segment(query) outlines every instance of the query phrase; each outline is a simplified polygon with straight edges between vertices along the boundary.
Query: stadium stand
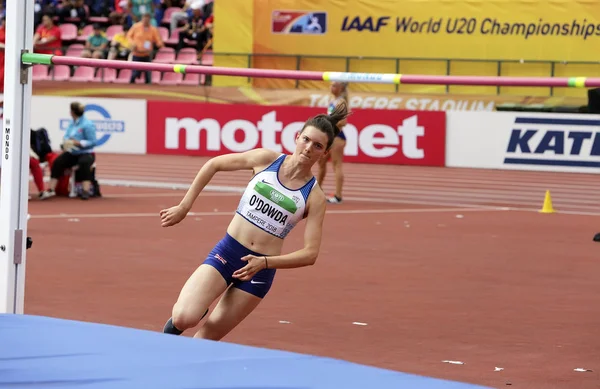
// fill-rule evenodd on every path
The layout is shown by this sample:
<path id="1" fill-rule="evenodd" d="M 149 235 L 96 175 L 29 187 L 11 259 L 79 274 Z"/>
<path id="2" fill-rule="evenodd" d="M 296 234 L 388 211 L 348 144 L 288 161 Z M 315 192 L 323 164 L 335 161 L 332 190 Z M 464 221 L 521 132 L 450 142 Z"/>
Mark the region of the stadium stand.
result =
<path id="1" fill-rule="evenodd" d="M 166 46 L 154 51 L 152 62 L 160 63 L 199 64 L 207 66 L 213 66 L 212 35 L 213 9 L 213 0 L 153 0 L 153 23 Z M 110 41 L 118 34 L 123 32 L 125 25 L 130 26 L 134 23 L 126 8 L 133 5 L 129 0 L 36 0 L 41 6 L 40 11 L 36 13 L 36 30 L 40 24 L 44 15 L 49 15 L 60 30 L 62 43 L 61 55 L 80 56 L 88 39 L 93 33 L 95 24 L 99 24 L 102 28 L 104 36 Z M 131 70 L 99 69 L 86 67 L 41 65 L 36 65 L 33 69 L 33 80 L 117 83 L 130 83 Z M 202 43 L 202 49 L 198 50 L 197 42 L 183 38 L 183 47 L 179 48 L 179 35 L 187 20 L 179 19 L 178 27 L 171 31 L 172 15 L 178 12 L 186 12 L 190 18 L 194 9 L 202 10 L 202 21 L 209 32 L 206 36 L 206 41 Z M 204 85 L 210 82 L 210 78 L 203 75 L 191 74 L 184 75 L 170 73 L 152 72 L 152 85 Z M 82 5 L 85 10 L 85 18 L 73 17 L 82 13 L 71 12 L 69 17 L 65 17 L 64 7 L 76 7 Z M 144 83 L 143 76 L 135 82 Z"/>

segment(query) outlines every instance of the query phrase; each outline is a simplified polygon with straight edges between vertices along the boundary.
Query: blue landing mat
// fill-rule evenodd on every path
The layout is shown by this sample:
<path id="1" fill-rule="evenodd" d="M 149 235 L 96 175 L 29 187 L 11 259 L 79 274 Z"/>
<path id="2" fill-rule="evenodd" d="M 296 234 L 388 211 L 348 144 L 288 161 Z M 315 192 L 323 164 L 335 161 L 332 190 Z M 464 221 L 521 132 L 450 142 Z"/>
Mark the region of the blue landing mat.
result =
<path id="1" fill-rule="evenodd" d="M 222 342 L 215 342 L 128 328 L 29 315 L 0 314 L 0 388 L 131 389 L 323 389 L 352 389 L 376 388 L 475 389 L 484 387 L 412 375 L 360 365 L 339 360 L 245 346 Z"/>

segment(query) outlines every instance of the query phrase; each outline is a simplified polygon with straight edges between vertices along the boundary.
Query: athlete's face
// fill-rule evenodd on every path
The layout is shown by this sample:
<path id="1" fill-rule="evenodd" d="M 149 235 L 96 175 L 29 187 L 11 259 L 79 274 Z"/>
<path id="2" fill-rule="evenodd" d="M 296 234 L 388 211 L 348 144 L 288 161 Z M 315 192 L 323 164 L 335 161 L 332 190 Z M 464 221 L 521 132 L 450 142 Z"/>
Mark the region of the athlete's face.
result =
<path id="1" fill-rule="evenodd" d="M 307 126 L 302 133 L 299 133 L 296 138 L 296 148 L 295 153 L 300 160 L 312 164 L 319 160 L 322 156 L 328 152 L 326 149 L 327 147 L 328 138 L 326 134 L 320 130 L 312 126 Z"/>

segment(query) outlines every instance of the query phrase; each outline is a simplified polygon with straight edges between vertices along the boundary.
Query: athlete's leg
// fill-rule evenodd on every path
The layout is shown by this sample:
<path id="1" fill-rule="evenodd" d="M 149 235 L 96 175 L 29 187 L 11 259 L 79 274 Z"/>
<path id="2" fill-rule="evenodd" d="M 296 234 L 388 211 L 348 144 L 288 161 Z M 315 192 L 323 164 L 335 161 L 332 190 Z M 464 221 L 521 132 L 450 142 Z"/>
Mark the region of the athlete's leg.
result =
<path id="1" fill-rule="evenodd" d="M 333 143 L 331 150 L 332 166 L 334 171 L 335 177 L 335 192 L 334 194 L 337 199 L 341 201 L 342 199 L 342 195 L 344 179 L 344 175 L 342 167 L 343 161 L 343 154 L 346 142 L 343 138 L 336 137 Z"/>
<path id="2" fill-rule="evenodd" d="M 227 288 L 227 283 L 219 271 L 213 266 L 206 264 L 201 264 L 194 272 L 185 283 L 175 304 L 172 311 L 172 325 L 181 332 L 194 327 L 200 322 L 209 307 Z"/>
<path id="3" fill-rule="evenodd" d="M 263 299 L 240 289 L 232 286 L 225 293 L 206 322 L 196 333 L 193 337 L 214 340 L 220 340 L 225 336 L 247 317 L 261 302 Z"/>
<path id="4" fill-rule="evenodd" d="M 327 164 L 329 157 L 328 155 L 323 157 L 318 160 L 318 166 L 317 181 L 318 185 L 322 188 L 323 182 L 325 178 L 327 169 Z"/>

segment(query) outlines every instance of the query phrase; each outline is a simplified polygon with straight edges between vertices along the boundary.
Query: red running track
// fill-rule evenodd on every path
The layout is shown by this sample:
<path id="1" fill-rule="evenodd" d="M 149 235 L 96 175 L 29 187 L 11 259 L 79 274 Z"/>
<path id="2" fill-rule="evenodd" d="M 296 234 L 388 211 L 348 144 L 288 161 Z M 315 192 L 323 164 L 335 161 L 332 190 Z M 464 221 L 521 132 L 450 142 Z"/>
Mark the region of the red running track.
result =
<path id="1" fill-rule="evenodd" d="M 595 202 L 596 176 L 581 175 L 364 165 L 346 165 L 347 177 L 346 203 L 329 206 L 320 258 L 314 267 L 279 272 L 271 294 L 247 320 L 227 337 L 226 341 L 328 356 L 419 374 L 501 387 L 526 388 L 598 388 L 600 367 L 599 312 L 600 295 L 598 245 L 591 240 L 597 229 L 600 208 Z M 193 208 L 194 213 L 174 229 L 160 229 L 157 212 L 178 202 L 185 192 L 167 188 L 188 186 L 204 159 L 199 158 L 162 156 L 119 156 L 99 154 L 98 177 L 105 182 L 136 184 L 153 181 L 153 189 L 104 186 L 105 198 L 88 201 L 54 199 L 44 202 L 31 200 L 29 233 L 34 239 L 34 248 L 28 251 L 26 309 L 29 313 L 160 330 L 184 281 L 222 235 L 239 199 L 236 193 L 206 192 Z M 240 189 L 249 178 L 249 173 L 220 173 L 212 184 Z M 560 213 L 550 215 L 537 213 L 548 188 Z M 285 244 L 286 251 L 302 245 L 301 225 Z M 461 360 L 465 365 L 447 364 L 444 360 Z M 331 175 L 325 190 L 331 191 Z M 593 369 L 579 373 L 575 368 Z"/>

